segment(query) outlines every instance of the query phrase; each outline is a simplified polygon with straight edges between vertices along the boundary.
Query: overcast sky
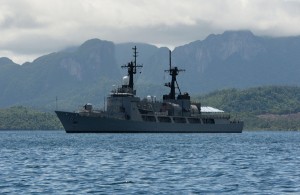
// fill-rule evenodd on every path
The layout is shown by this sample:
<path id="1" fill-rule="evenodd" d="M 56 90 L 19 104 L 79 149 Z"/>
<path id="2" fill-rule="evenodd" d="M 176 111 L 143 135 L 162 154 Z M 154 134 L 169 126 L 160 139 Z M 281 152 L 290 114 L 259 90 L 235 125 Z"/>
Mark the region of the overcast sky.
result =
<path id="1" fill-rule="evenodd" d="M 0 57 L 6 56 L 18 63 L 32 60 L 41 55 L 57 51 L 69 46 L 78 45 L 89 39 L 94 38 L 112 41 L 116 43 L 125 42 L 143 42 L 163 46 L 173 47 L 197 40 L 204 40 L 210 33 L 219 34 L 227 30 L 251 30 L 255 35 L 278 36 L 300 35 L 300 0 L 0 0 Z"/>

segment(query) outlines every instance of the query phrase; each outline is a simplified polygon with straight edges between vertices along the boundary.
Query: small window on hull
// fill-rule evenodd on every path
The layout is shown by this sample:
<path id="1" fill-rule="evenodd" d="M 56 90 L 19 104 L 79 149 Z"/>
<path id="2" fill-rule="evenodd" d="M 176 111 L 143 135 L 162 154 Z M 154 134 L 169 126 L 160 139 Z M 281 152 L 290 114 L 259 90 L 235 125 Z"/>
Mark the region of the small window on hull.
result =
<path id="1" fill-rule="evenodd" d="M 143 115 L 142 118 L 144 121 L 151 122 L 156 122 L 156 118 L 153 116 L 149 116 Z"/>
<path id="2" fill-rule="evenodd" d="M 206 124 L 215 124 L 215 120 L 210 118 L 206 119 L 203 119 L 203 123 Z"/>
<path id="3" fill-rule="evenodd" d="M 188 118 L 189 123 L 201 123 L 199 118 Z"/>
<path id="4" fill-rule="evenodd" d="M 186 123 L 186 119 L 181 117 L 174 117 L 173 119 L 175 123 Z"/>
<path id="5" fill-rule="evenodd" d="M 169 117 L 158 117 L 158 121 L 160 122 L 164 122 L 171 123 L 171 118 Z"/>

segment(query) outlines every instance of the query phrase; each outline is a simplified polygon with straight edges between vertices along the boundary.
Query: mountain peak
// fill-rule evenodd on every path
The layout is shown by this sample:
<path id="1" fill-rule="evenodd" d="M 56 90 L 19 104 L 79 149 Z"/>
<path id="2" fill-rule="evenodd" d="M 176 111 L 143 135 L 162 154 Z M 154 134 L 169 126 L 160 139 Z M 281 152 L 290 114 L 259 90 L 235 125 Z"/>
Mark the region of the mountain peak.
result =
<path id="1" fill-rule="evenodd" d="M 6 57 L 1 57 L 0 60 L 0 65 L 4 65 L 15 64 L 12 60 Z"/>
<path id="2" fill-rule="evenodd" d="M 251 31 L 247 30 L 242 30 L 238 31 L 225 31 L 224 33 L 220 34 L 212 34 L 207 37 L 204 41 L 213 42 L 218 41 L 216 42 L 223 41 L 235 41 L 248 40 L 253 41 L 257 38 L 256 37 Z"/>
<path id="3" fill-rule="evenodd" d="M 216 35 L 211 35 L 204 40 L 208 49 L 208 50 L 216 52 L 219 57 L 224 60 L 231 56 L 236 54 L 245 59 L 249 59 L 255 56 L 259 53 L 265 50 L 260 42 L 260 41 L 259 37 L 257 37 L 250 31 L 246 30 L 242 30 L 240 31 L 226 31 L 222 34 Z"/>
<path id="4" fill-rule="evenodd" d="M 108 45 L 113 45 L 113 42 L 109 41 L 102 40 L 95 38 L 93 39 L 91 39 L 84 42 L 79 48 L 82 49 L 95 49 L 102 46 L 106 47 Z"/>
<path id="5" fill-rule="evenodd" d="M 86 40 L 83 44 L 82 42 L 82 45 L 91 44 L 99 43 L 103 40 L 97 38 L 93 38 L 93 39 Z"/>
<path id="6" fill-rule="evenodd" d="M 254 35 L 251 31 L 247 30 L 240 30 L 238 31 L 225 31 L 222 35 L 222 36 L 229 37 L 237 36 L 248 37 L 254 37 Z"/>

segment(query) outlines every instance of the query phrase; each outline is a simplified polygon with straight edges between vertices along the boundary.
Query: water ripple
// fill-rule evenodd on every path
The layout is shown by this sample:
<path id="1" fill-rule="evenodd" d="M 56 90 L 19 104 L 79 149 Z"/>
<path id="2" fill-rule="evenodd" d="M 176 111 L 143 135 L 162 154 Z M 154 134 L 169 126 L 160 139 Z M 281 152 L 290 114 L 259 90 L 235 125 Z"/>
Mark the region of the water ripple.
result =
<path id="1" fill-rule="evenodd" d="M 129 194 L 220 194 L 281 194 L 288 193 L 295 194 L 300 193 L 300 136 L 300 132 L 247 132 L 240 134 L 68 134 L 58 131 L 2 131 L 0 137 L 0 194 Z"/>

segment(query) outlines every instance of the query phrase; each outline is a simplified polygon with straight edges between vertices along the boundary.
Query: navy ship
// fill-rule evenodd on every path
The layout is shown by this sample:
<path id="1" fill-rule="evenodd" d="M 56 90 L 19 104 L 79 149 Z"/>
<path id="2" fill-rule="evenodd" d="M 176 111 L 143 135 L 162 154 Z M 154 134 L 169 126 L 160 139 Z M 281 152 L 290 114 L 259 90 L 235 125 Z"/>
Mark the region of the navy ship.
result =
<path id="1" fill-rule="evenodd" d="M 176 67 L 172 67 L 171 62 L 171 50 L 169 54 L 169 69 L 164 71 L 169 73 L 172 80 L 164 85 L 170 88 L 170 93 L 163 96 L 161 101 L 157 101 L 155 96 L 148 96 L 142 99 L 137 96 L 134 87 L 134 76 L 137 72 L 137 68 L 143 67 L 137 64 L 137 49 L 135 45 L 133 49 L 133 54 L 134 60 L 121 67 L 128 69 L 128 75 L 123 78 L 122 86 L 112 90 L 107 100 L 107 108 L 103 110 L 94 109 L 92 104 L 88 103 L 83 106 L 80 110 L 74 112 L 60 111 L 55 111 L 64 128 L 67 133 L 241 133 L 244 125 L 242 121 L 230 119 L 230 114 L 218 109 L 210 107 L 201 107 L 201 104 L 192 102 L 188 93 L 181 93 L 176 79 L 180 72 L 185 70 Z"/>

